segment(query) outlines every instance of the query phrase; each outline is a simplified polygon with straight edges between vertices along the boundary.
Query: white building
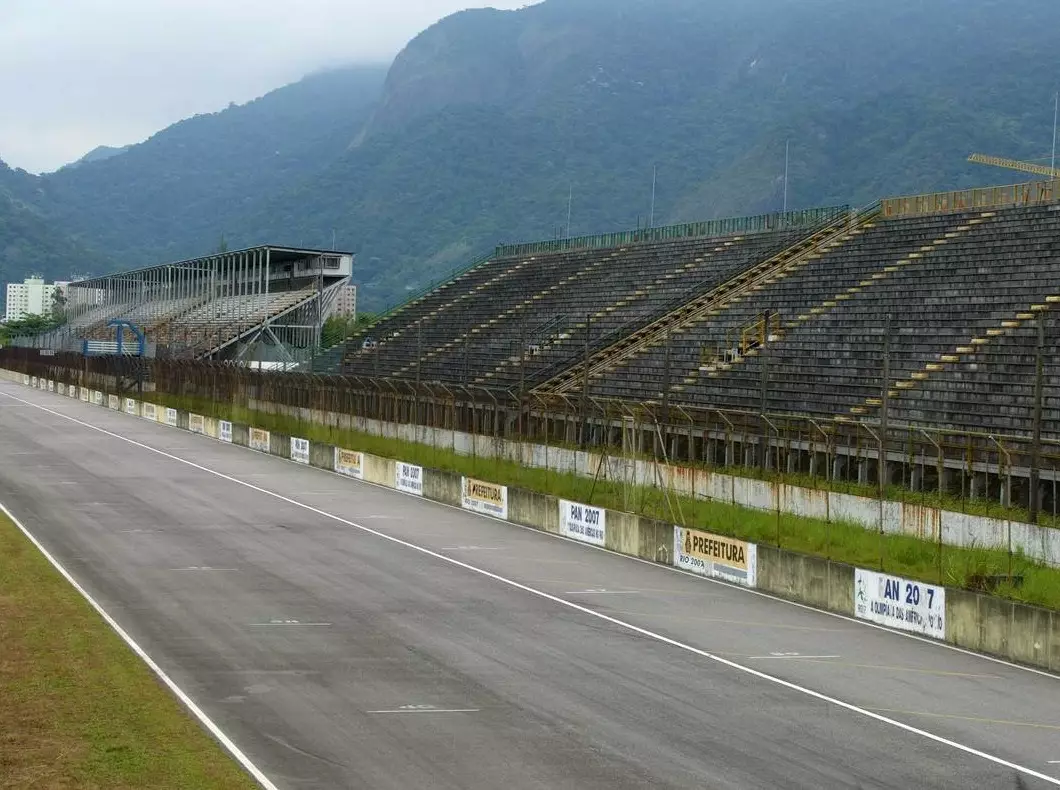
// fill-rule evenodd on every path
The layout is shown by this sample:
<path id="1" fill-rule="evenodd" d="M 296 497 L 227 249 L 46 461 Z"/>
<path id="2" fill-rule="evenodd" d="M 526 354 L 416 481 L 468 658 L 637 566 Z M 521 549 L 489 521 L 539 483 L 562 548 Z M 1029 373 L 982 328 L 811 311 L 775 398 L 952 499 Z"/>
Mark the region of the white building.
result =
<path id="1" fill-rule="evenodd" d="M 6 289 L 6 295 L 4 321 L 18 320 L 28 315 L 50 315 L 53 309 L 54 294 L 57 287 L 65 297 L 68 282 L 62 281 L 49 284 L 39 277 L 31 277 L 26 279 L 21 283 L 8 283 Z"/>
<path id="2" fill-rule="evenodd" d="M 340 289 L 334 303 L 332 314 L 336 316 L 348 317 L 350 319 L 356 319 L 357 295 L 357 285 L 350 284 L 345 286 Z"/>
<path id="3" fill-rule="evenodd" d="M 18 320 L 29 314 L 41 315 L 51 312 L 53 286 L 47 285 L 41 277 L 29 277 L 22 283 L 9 283 L 6 288 L 5 321 Z"/>

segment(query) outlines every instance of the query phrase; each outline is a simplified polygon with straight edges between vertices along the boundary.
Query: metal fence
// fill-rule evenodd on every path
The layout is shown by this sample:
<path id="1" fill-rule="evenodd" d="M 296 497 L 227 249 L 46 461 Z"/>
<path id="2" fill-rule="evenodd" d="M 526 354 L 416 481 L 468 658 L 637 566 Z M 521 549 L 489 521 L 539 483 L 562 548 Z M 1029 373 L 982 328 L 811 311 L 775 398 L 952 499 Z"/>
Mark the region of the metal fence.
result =
<path id="1" fill-rule="evenodd" d="M 921 215 L 966 211 L 980 209 L 1005 208 L 1056 203 L 1060 201 L 1060 181 L 1048 181 L 1030 182 L 1012 185 L 980 188 L 888 198 L 880 200 L 882 216 L 886 219 Z"/>
<path id="2" fill-rule="evenodd" d="M 1060 441 L 950 429 L 867 418 L 824 417 L 647 402 L 642 403 L 576 394 L 519 394 L 485 387 L 419 383 L 410 380 L 273 372 L 227 363 L 112 357 L 85 357 L 69 353 L 12 348 L 0 350 L 0 366 L 30 375 L 126 395 L 154 392 L 195 404 L 285 414 L 304 420 L 311 412 L 350 415 L 387 424 L 418 425 L 563 448 L 583 448 L 662 461 L 672 465 L 705 468 L 818 489 L 845 492 L 1021 521 L 1055 520 L 1060 509 Z"/>
<path id="3" fill-rule="evenodd" d="M 509 257 L 576 250 L 605 248 L 637 243 L 718 236 L 745 233 L 754 233 L 811 227 L 841 216 L 849 212 L 851 207 L 844 205 L 734 218 L 728 218 L 651 228 L 527 243 L 499 245 L 495 253 L 496 257 Z"/>

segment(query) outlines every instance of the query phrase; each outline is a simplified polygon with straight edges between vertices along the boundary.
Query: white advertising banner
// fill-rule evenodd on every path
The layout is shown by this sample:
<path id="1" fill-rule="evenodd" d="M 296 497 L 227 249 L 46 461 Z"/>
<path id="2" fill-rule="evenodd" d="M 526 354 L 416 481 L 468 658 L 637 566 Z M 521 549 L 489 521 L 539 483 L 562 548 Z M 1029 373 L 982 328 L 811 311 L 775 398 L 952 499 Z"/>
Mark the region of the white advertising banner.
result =
<path id="1" fill-rule="evenodd" d="M 125 411 L 127 414 L 134 415 L 137 413 L 137 403 L 134 399 L 126 398 L 125 401 Z"/>
<path id="2" fill-rule="evenodd" d="M 22 379 L 23 383 L 23 385 L 28 386 L 30 385 L 30 381 L 31 381 L 30 377 L 26 375 L 23 375 Z"/>
<path id="3" fill-rule="evenodd" d="M 76 399 L 78 396 L 78 388 L 74 385 L 69 385 L 67 388 L 67 393 L 70 398 Z"/>
<path id="4" fill-rule="evenodd" d="M 232 424 L 230 421 L 218 420 L 218 439 L 223 442 L 227 443 L 231 443 L 233 439 L 233 433 Z"/>
<path id="5" fill-rule="evenodd" d="M 56 392 L 60 395 L 66 396 L 66 385 L 62 383 L 58 383 L 56 388 Z"/>
<path id="6" fill-rule="evenodd" d="M 604 546 L 606 537 L 606 512 L 603 508 L 595 507 L 565 500 L 559 500 L 560 531 L 561 535 L 598 546 Z"/>
<path id="7" fill-rule="evenodd" d="M 343 449 L 336 447 L 334 462 L 335 472 L 358 479 L 363 479 L 363 456 L 360 452 Z"/>
<path id="8" fill-rule="evenodd" d="M 95 405 L 99 406 L 103 406 L 104 400 L 103 393 L 100 391 L 93 391 L 92 396 L 92 401 Z"/>
<path id="9" fill-rule="evenodd" d="M 945 588 L 903 578 L 855 568 L 855 616 L 882 625 L 945 640 Z"/>
<path id="10" fill-rule="evenodd" d="M 55 383 L 53 380 L 49 380 L 48 383 L 48 388 L 49 392 L 54 392 L 55 390 Z"/>
<path id="11" fill-rule="evenodd" d="M 189 430 L 190 432 L 202 434 L 206 433 L 205 426 L 205 420 L 203 415 L 193 414 L 189 414 Z"/>
<path id="12" fill-rule="evenodd" d="M 142 408 L 142 417 L 148 420 L 156 422 L 158 421 L 158 413 L 156 404 L 144 402 Z"/>
<path id="13" fill-rule="evenodd" d="M 395 465 L 395 489 L 420 496 L 423 494 L 423 472 L 422 467 L 398 461 Z"/>
<path id="14" fill-rule="evenodd" d="M 114 410 L 120 410 L 120 400 L 118 396 L 114 395 L 108 395 L 108 405 L 109 409 Z"/>
<path id="15" fill-rule="evenodd" d="M 264 452 L 269 452 L 270 448 L 270 432 L 262 429 L 254 428 L 250 428 L 248 438 L 248 446 L 252 449 Z"/>
<path id="16" fill-rule="evenodd" d="M 756 587 L 757 555 L 756 545 L 727 537 L 675 526 L 674 535 L 673 566 L 705 576 L 721 579 L 750 587 Z"/>
<path id="17" fill-rule="evenodd" d="M 79 388 L 79 392 L 80 400 L 84 402 L 90 402 L 90 391 L 83 386 Z"/>
<path id="18" fill-rule="evenodd" d="M 475 512 L 503 519 L 508 519 L 507 487 L 463 476 L 461 504 L 463 508 Z"/>
<path id="19" fill-rule="evenodd" d="M 309 465 L 309 441 L 302 438 L 291 437 L 290 442 L 290 459 L 301 464 Z"/>
<path id="20" fill-rule="evenodd" d="M 178 423 L 178 415 L 177 410 L 170 408 L 166 408 L 165 413 L 165 423 L 172 427 L 177 427 Z"/>

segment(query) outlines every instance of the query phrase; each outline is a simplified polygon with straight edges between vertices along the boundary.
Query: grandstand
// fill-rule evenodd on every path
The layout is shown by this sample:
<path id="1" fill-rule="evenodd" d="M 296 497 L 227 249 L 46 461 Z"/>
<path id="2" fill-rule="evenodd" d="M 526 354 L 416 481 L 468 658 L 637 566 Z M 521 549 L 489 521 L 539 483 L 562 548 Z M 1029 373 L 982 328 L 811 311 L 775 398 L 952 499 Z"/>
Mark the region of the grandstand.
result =
<path id="1" fill-rule="evenodd" d="M 296 362 L 313 353 L 319 346 L 321 328 L 341 287 L 350 281 L 353 258 L 351 253 L 271 246 L 262 246 L 72 282 L 68 287 L 65 324 L 37 340 L 37 345 L 96 353 L 135 352 L 139 347 L 138 333 L 144 338 L 146 355 L 196 359 Z"/>
<path id="2" fill-rule="evenodd" d="M 602 237 L 502 248 L 490 259 L 385 317 L 349 344 L 343 366 L 349 374 L 563 396 L 588 395 L 640 403 L 847 418 L 878 417 L 885 399 L 891 420 L 1019 436 L 1030 433 L 1038 317 L 1060 302 L 1060 208 L 1055 181 L 938 195 L 887 199 L 856 213 L 844 207 L 718 223 L 708 228 L 620 237 L 611 245 Z M 1060 355 L 1046 353 L 1042 427 L 1046 436 L 1060 438 Z"/>
<path id="3" fill-rule="evenodd" d="M 486 401 L 513 431 L 512 419 L 560 440 L 620 445 L 728 466 L 740 464 L 852 479 L 982 495 L 1029 500 L 1028 483 L 1039 475 L 1042 498 L 1060 511 L 1060 358 L 1051 314 L 1060 301 L 1060 184 L 1047 182 L 886 199 L 858 211 L 843 207 L 498 248 L 492 257 L 388 314 L 348 342 L 343 372 L 385 388 L 464 406 L 473 421 Z M 631 440 L 624 430 L 631 419 L 642 434 Z"/>

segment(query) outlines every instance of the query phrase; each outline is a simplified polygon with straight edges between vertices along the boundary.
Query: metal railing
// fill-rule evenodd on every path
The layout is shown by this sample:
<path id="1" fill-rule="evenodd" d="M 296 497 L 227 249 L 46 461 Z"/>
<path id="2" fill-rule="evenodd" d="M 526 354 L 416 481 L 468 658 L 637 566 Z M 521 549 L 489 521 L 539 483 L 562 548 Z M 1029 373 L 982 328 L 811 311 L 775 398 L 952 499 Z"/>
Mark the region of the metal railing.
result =
<path id="1" fill-rule="evenodd" d="M 511 257 L 578 250 L 614 247 L 629 244 L 752 233 L 756 233 L 798 228 L 815 225 L 849 211 L 849 206 L 832 206 L 744 217 L 728 218 L 650 228 L 543 241 L 499 245 L 495 253 L 496 257 Z"/>
<path id="2" fill-rule="evenodd" d="M 1049 180 L 1003 186 L 979 188 L 887 198 L 880 200 L 882 218 L 890 219 L 944 213 L 950 213 L 981 209 L 1004 208 L 1050 204 L 1060 202 L 1060 182 Z"/>

